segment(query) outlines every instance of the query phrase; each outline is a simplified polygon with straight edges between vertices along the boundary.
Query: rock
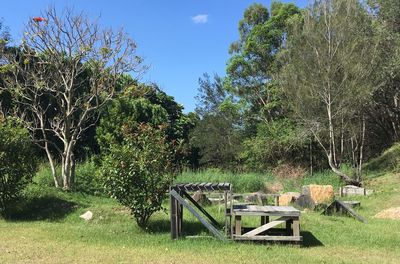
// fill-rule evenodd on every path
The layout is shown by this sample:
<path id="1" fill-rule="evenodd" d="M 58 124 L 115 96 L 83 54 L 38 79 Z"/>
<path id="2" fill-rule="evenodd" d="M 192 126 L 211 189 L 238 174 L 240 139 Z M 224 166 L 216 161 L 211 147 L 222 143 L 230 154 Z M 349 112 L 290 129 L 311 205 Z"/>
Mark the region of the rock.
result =
<path id="1" fill-rule="evenodd" d="M 245 202 L 248 203 L 265 204 L 267 199 L 266 195 L 264 193 L 260 192 L 255 192 L 257 193 L 252 193 L 246 196 L 244 199 Z"/>
<path id="2" fill-rule="evenodd" d="M 340 195 L 342 196 L 359 195 L 371 195 L 373 192 L 373 190 L 371 190 L 356 186 L 352 185 L 347 185 L 345 186 L 340 188 Z"/>
<path id="3" fill-rule="evenodd" d="M 313 199 L 308 195 L 300 195 L 298 199 L 295 201 L 295 205 L 301 208 L 307 208 L 313 210 L 316 206 L 316 205 Z"/>
<path id="4" fill-rule="evenodd" d="M 207 197 L 202 191 L 197 191 L 192 195 L 192 199 L 198 203 L 198 204 L 203 205 L 210 205 L 211 203 L 211 202 Z"/>
<path id="5" fill-rule="evenodd" d="M 81 218 L 87 221 L 91 220 L 93 217 L 93 213 L 90 211 L 88 211 L 83 214 L 79 216 Z"/>
<path id="6" fill-rule="evenodd" d="M 300 193 L 294 192 L 288 192 L 279 196 L 279 204 L 280 206 L 284 206 L 288 205 L 296 200 L 300 197 Z"/>
<path id="7" fill-rule="evenodd" d="M 302 187 L 302 195 L 307 195 L 313 200 L 316 205 L 319 204 L 324 204 L 329 203 L 334 200 L 335 195 L 334 194 L 333 186 L 329 185 L 320 185 L 310 184 L 312 185 L 307 185 Z"/>

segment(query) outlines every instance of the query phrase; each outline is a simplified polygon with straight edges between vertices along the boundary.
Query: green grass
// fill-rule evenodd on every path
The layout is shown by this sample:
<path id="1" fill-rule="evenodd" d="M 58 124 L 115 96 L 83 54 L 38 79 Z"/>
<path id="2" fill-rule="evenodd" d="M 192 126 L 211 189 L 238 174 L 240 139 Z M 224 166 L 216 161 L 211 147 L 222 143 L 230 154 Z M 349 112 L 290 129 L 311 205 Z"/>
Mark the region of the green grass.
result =
<path id="1" fill-rule="evenodd" d="M 208 238 L 171 240 L 169 232 L 169 218 L 165 212 L 159 212 L 152 217 L 148 230 L 140 230 L 132 219 L 128 211 L 113 200 L 108 198 L 91 196 L 80 193 L 67 193 L 47 187 L 32 185 L 27 189 L 25 199 L 19 202 L 7 219 L 0 220 L 0 263 L 177 263 L 351 263 L 398 263 L 400 256 L 400 221 L 378 219 L 372 218 L 376 213 L 385 208 L 399 206 L 400 202 L 400 175 L 391 173 L 378 177 L 372 177 L 366 181 L 367 187 L 374 189 L 376 193 L 367 197 L 357 197 L 363 206 L 357 211 L 369 220 L 369 224 L 363 224 L 349 217 L 331 216 L 324 216 L 317 212 L 303 211 L 301 219 L 301 228 L 304 239 L 303 247 L 297 248 L 290 245 L 223 242 Z M 206 230 L 185 210 L 184 219 L 184 229 L 187 235 L 196 234 L 207 234 Z M 206 208 L 222 222 L 222 208 L 215 206 Z M 87 210 L 94 212 L 94 218 L 87 223 L 78 217 Z M 320 174 L 302 180 L 302 182 L 315 181 L 319 179 L 325 183 L 327 175 Z M 252 225 L 256 223 L 251 219 L 245 219 L 245 224 Z M 232 177 L 238 186 L 242 186 L 239 180 Z M 249 174 L 249 178 L 259 178 L 253 174 Z M 268 175 L 261 180 L 270 179 Z"/>
<path id="2" fill-rule="evenodd" d="M 400 167 L 400 143 L 397 143 L 383 152 L 382 155 L 379 156 L 371 160 L 366 164 L 365 163 L 364 169 L 368 171 L 379 171 L 383 172 L 394 171 L 399 171 Z"/>

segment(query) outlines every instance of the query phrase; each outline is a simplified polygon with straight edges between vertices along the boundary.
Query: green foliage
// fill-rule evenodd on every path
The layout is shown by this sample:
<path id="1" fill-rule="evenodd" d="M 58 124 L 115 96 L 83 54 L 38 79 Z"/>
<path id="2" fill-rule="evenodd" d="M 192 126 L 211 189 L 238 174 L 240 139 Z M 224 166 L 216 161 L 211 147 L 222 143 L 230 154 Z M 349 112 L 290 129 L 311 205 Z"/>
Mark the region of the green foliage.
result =
<path id="1" fill-rule="evenodd" d="M 172 158 L 170 145 L 167 143 L 165 134 L 162 128 L 154 128 L 149 125 L 141 124 L 138 128 L 132 131 L 124 131 L 124 139 L 122 144 L 111 146 L 109 154 L 104 157 L 102 168 L 102 172 L 108 193 L 111 197 L 115 198 L 123 205 L 129 208 L 136 221 L 141 228 L 146 226 L 151 215 L 162 208 L 162 203 L 166 192 L 173 179 L 171 158 Z"/>
<path id="2" fill-rule="evenodd" d="M 93 195 L 100 195 L 104 194 L 104 190 L 103 183 L 100 173 L 98 169 L 99 165 L 97 161 L 92 160 L 88 160 L 84 162 L 77 164 L 75 173 L 76 173 L 75 177 L 75 181 L 74 190 L 80 192 Z"/>
<path id="3" fill-rule="evenodd" d="M 32 180 L 33 182 L 39 186 L 44 187 L 53 187 L 54 185 L 54 181 L 51 170 L 50 166 L 46 163 L 41 163 L 39 166 L 37 173 L 34 176 Z M 61 170 L 59 166 L 56 166 L 56 170 L 59 174 Z"/>
<path id="4" fill-rule="evenodd" d="M 276 71 L 276 55 L 284 42 L 288 23 L 292 17 L 300 13 L 300 11 L 294 4 L 286 4 L 274 2 L 271 8 L 271 17 L 267 8 L 259 4 L 254 4 L 247 8 L 242 19 L 239 23 L 239 27 L 240 39 L 231 44 L 230 51 L 232 55 L 229 61 L 227 67 L 228 82 L 230 83 L 230 91 L 241 99 L 246 107 L 246 116 L 250 117 L 249 123 L 259 119 L 270 120 L 284 114 L 284 106 L 280 102 L 281 98 L 279 90 L 275 89 L 276 87 L 271 79 L 272 73 Z"/>
<path id="5" fill-rule="evenodd" d="M 142 84 L 135 84 L 128 88 L 115 99 L 105 112 L 100 121 L 100 125 L 97 128 L 97 139 L 102 155 L 107 154 L 111 145 L 120 144 L 124 141 L 124 130 L 129 129 L 133 130 L 142 123 L 155 127 L 163 125 L 168 141 L 174 142 L 177 150 L 174 157 L 174 163 L 184 165 L 190 160 L 191 152 L 189 145 L 189 131 L 194 125 L 195 120 L 191 117 L 183 114 L 183 107 L 174 101 L 173 97 L 169 96 L 162 91 L 155 85 L 150 86 Z"/>
<path id="6" fill-rule="evenodd" d="M 36 162 L 32 144 L 27 131 L 19 126 L 17 123 L 10 120 L 4 120 L 0 119 L 0 213 L 4 211 L 12 200 L 19 196 L 23 189 L 31 180 L 36 171 Z"/>
<path id="7" fill-rule="evenodd" d="M 268 125 L 261 123 L 258 128 L 257 135 L 244 141 L 243 146 L 243 152 L 239 155 L 243 161 L 245 169 L 250 170 L 261 171 L 272 168 L 283 162 L 300 163 L 304 160 L 304 154 L 307 150 L 306 142 L 294 125 L 289 119 L 281 119 L 283 120 L 272 121 Z"/>

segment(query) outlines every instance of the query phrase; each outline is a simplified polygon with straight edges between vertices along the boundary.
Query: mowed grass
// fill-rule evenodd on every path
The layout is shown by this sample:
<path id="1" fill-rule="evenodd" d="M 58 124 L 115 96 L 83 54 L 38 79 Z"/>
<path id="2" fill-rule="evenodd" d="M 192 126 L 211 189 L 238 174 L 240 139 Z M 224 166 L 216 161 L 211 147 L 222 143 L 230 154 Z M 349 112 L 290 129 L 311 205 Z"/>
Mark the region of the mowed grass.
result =
<path id="1" fill-rule="evenodd" d="M 152 217 L 148 230 L 140 230 L 135 223 L 127 210 L 112 199 L 75 193 L 66 193 L 50 188 L 31 186 L 28 190 L 27 200 L 20 202 L 7 219 L 0 220 L 0 263 L 216 263 L 399 263 L 400 255 L 400 221 L 379 219 L 372 217 L 379 211 L 386 208 L 400 206 L 400 176 L 395 174 L 387 174 L 367 180 L 367 186 L 376 191 L 372 196 L 355 198 L 361 201 L 362 207 L 357 211 L 368 219 L 368 225 L 349 217 L 333 216 L 324 216 L 317 212 L 303 211 L 301 218 L 301 228 L 304 239 L 303 246 L 299 248 L 292 245 L 226 242 L 222 242 L 211 238 L 204 238 L 171 240 L 169 232 L 169 218 L 167 212 L 159 212 Z M 184 219 L 184 229 L 187 235 L 207 235 L 206 230 L 185 210 Z M 206 208 L 222 222 L 223 218 L 222 207 L 215 206 Z M 89 209 L 95 214 L 91 221 L 86 222 L 78 216 Z M 247 224 L 252 224 L 256 220 L 247 219 Z"/>

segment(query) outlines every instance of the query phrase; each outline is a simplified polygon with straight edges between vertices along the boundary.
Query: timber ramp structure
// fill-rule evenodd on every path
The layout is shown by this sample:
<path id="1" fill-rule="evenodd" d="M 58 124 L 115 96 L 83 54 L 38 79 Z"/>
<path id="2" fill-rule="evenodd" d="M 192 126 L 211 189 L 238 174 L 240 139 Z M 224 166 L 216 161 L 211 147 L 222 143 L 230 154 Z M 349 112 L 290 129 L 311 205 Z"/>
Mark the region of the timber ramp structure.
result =
<path id="1" fill-rule="evenodd" d="M 221 240 L 234 240 L 273 241 L 298 242 L 302 241 L 302 236 L 300 236 L 300 211 L 290 206 L 260 206 L 249 204 L 234 204 L 232 189 L 231 183 L 187 183 L 185 184 L 177 184 L 170 187 L 170 208 L 171 238 L 176 239 L 182 236 L 183 222 L 183 209 L 185 208 L 203 224 L 213 236 Z M 192 197 L 189 193 L 195 192 L 200 191 L 205 193 L 216 192 L 223 193 L 225 211 L 225 226 L 221 224 L 198 203 Z M 260 226 L 247 228 L 242 226 L 242 217 L 250 217 L 260 217 Z M 276 227 L 284 225 L 283 229 Z"/>

